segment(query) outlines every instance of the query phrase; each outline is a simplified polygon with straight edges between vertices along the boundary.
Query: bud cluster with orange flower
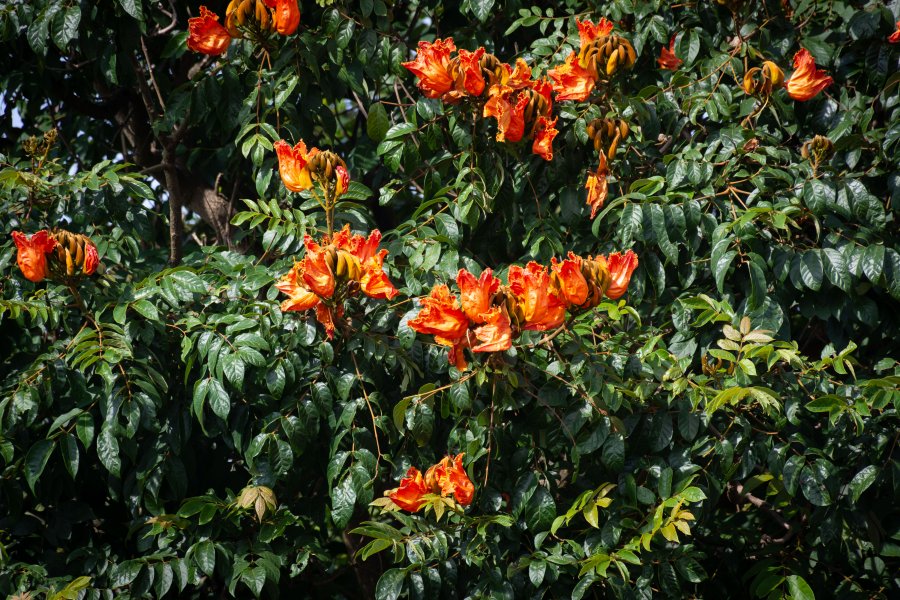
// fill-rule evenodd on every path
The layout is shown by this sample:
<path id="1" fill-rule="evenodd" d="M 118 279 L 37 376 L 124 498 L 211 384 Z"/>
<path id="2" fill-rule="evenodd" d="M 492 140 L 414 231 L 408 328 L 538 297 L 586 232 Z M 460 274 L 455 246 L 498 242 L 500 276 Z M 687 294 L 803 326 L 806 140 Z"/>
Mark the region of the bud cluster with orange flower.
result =
<path id="1" fill-rule="evenodd" d="M 461 371 L 467 367 L 464 349 L 469 348 L 473 353 L 500 352 L 510 349 L 514 338 L 525 330 L 542 331 L 559 327 L 564 323 L 566 312 L 577 312 L 597 306 L 603 298 L 618 299 L 625 293 L 634 269 L 638 266 L 638 258 L 632 250 L 623 253 L 583 257 L 570 253 L 566 259 L 558 261 L 554 258 L 549 269 L 532 260 L 523 268 L 515 264 L 509 268 L 506 286 L 487 268 L 478 278 L 463 268 L 458 273 L 459 301 L 446 284 L 437 284 L 428 296 L 420 300 L 422 307 L 418 314 L 408 322 L 409 327 L 422 334 L 433 335 L 437 343 L 449 347 L 449 361 Z"/>
<path id="2" fill-rule="evenodd" d="M 192 51 L 209 55 L 219 55 L 225 52 L 233 39 L 247 38 L 256 41 L 260 41 L 272 33 L 287 36 L 293 34 L 298 28 L 301 17 L 298 0 L 232 0 L 227 7 L 224 26 L 219 23 L 219 16 L 204 6 L 200 6 L 200 16 L 189 19 L 189 35 L 186 46 Z"/>
<path id="3" fill-rule="evenodd" d="M 808 101 L 834 82 L 823 70 L 817 69 L 814 59 L 808 50 L 801 48 L 793 57 L 794 72 L 789 79 L 785 80 L 784 73 L 777 64 L 771 61 L 764 61 L 762 67 L 754 67 L 749 69 L 743 77 L 742 87 L 746 94 L 767 98 L 776 90 L 784 87 L 791 98 L 798 101 Z"/>
<path id="4" fill-rule="evenodd" d="M 315 308 L 317 320 L 323 325 L 329 338 L 333 338 L 336 319 L 343 317 L 345 300 L 360 291 L 367 296 L 376 299 L 392 299 L 399 293 L 383 271 L 383 263 L 388 251 L 384 249 L 377 250 L 382 234 L 376 229 L 367 236 L 355 235 L 350 232 L 348 224 L 333 236 L 324 236 L 319 244 L 308 235 L 304 239 L 307 254 L 291 268 L 276 284 L 277 289 L 289 296 L 281 305 L 281 311 L 304 311 Z"/>
<path id="5" fill-rule="evenodd" d="M 483 100 L 482 116 L 496 118 L 498 131 L 496 141 L 514 143 L 524 140 L 532 140 L 532 152 L 549 161 L 553 159 L 552 142 L 558 132 L 555 128 L 556 119 L 551 120 L 552 104 L 550 83 L 542 79 L 532 80 L 531 70 L 523 59 L 518 59 L 514 67 L 501 61 L 482 47 L 474 51 L 456 48 L 452 37 L 431 42 L 420 41 L 415 59 L 401 64 L 418 78 L 417 86 L 428 98 L 440 98 L 444 103 L 455 104 L 466 98 Z"/>
<path id="6" fill-rule="evenodd" d="M 61 229 L 41 230 L 30 236 L 15 230 L 11 234 L 17 248 L 17 265 L 27 280 L 37 283 L 49 277 L 60 282 L 65 282 L 74 278 L 93 275 L 99 265 L 99 255 L 95 244 L 86 236 Z"/>
<path id="7" fill-rule="evenodd" d="M 553 89 L 557 94 L 557 101 L 570 100 L 583 101 L 588 98 L 598 82 L 607 81 L 620 69 L 631 69 L 636 61 L 636 53 L 630 42 L 625 38 L 612 33 L 614 24 L 603 16 L 596 25 L 589 20 L 581 21 L 576 19 L 580 42 L 579 53 L 571 52 L 563 63 L 550 70 L 548 74 L 553 81 Z"/>
<path id="8" fill-rule="evenodd" d="M 377 499 L 370 504 L 381 507 L 385 511 L 403 510 L 414 513 L 424 509 L 433 509 L 439 519 L 445 508 L 456 509 L 457 505 L 466 506 L 471 504 L 474 494 L 474 486 L 462 464 L 463 453 L 453 457 L 447 456 L 427 470 L 424 475 L 415 467 L 410 467 L 397 488 L 386 491 L 383 498 Z"/>

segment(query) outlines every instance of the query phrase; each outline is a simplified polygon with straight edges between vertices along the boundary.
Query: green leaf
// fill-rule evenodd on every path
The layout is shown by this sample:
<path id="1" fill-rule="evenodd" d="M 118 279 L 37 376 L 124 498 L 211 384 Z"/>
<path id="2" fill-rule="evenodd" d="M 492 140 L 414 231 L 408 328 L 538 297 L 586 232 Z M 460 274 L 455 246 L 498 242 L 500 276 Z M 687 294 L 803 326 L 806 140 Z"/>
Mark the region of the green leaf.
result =
<path id="1" fill-rule="evenodd" d="M 401 594 L 406 573 L 403 569 L 394 568 L 386 571 L 382 574 L 377 583 L 375 593 L 376 600 L 396 600 Z"/>
<path id="2" fill-rule="evenodd" d="M 128 15 L 142 23 L 143 21 L 142 0 L 118 0 L 119 3 Z"/>
<path id="3" fill-rule="evenodd" d="M 375 142 L 380 142 L 384 139 L 387 132 L 390 127 L 390 121 L 386 110 L 384 106 L 381 102 L 376 102 L 370 105 L 366 126 L 367 135 Z"/>
<path id="4" fill-rule="evenodd" d="M 884 267 L 885 251 L 885 246 L 880 244 L 877 244 L 866 247 L 861 261 L 862 271 L 872 283 L 876 283 L 881 275 Z"/>
<path id="5" fill-rule="evenodd" d="M 231 407 L 230 398 L 222 382 L 214 378 L 208 379 L 208 398 L 210 406 L 215 414 L 223 420 L 227 420 Z"/>
<path id="6" fill-rule="evenodd" d="M 338 529 L 344 529 L 352 516 L 357 496 L 356 492 L 353 486 L 352 478 L 348 476 L 344 478 L 342 482 L 332 489 L 331 497 L 332 501 L 332 519 Z"/>
<path id="7" fill-rule="evenodd" d="M 80 452 L 76 438 L 72 433 L 68 433 L 60 438 L 60 448 L 64 464 L 74 481 L 75 480 L 79 467 Z"/>
<path id="8" fill-rule="evenodd" d="M 473 14 L 480 22 L 484 23 L 490 15 L 495 3 L 495 0 L 468 0 L 469 7 Z"/>
<path id="9" fill-rule="evenodd" d="M 814 291 L 820 290 L 822 285 L 824 270 L 821 257 L 817 250 L 809 250 L 800 256 L 800 263 L 799 267 L 801 279 L 805 286 Z"/>
<path id="10" fill-rule="evenodd" d="M 402 122 L 390 127 L 385 134 L 384 139 L 387 140 L 391 140 L 408 135 L 416 130 L 416 125 L 412 123 Z"/>
<path id="11" fill-rule="evenodd" d="M 101 429 L 100 433 L 97 438 L 97 452 L 101 462 L 108 471 L 116 477 L 120 477 L 121 463 L 119 444 L 111 428 L 106 423 Z"/>
<path id="12" fill-rule="evenodd" d="M 216 557 L 215 547 L 212 542 L 207 539 L 196 544 L 192 547 L 194 560 L 202 572 L 209 576 L 213 576 L 215 567 Z"/>
<path id="13" fill-rule="evenodd" d="M 51 440 L 43 439 L 32 445 L 25 457 L 24 463 L 26 480 L 33 493 L 35 490 L 35 484 L 41 475 L 48 462 L 55 447 L 55 443 Z"/>
<path id="14" fill-rule="evenodd" d="M 788 586 L 788 591 L 792 600 L 815 600 L 815 596 L 812 590 L 804 578 L 798 575 L 791 575 L 786 578 Z"/>
<path id="15" fill-rule="evenodd" d="M 65 50 L 70 42 L 78 35 L 78 29 L 82 16 L 79 4 L 73 4 L 65 9 L 57 12 L 53 20 L 53 38 L 54 42 L 60 50 Z"/>
<path id="16" fill-rule="evenodd" d="M 603 448 L 601 458 L 602 463 L 609 469 L 614 472 L 620 472 L 624 465 L 625 449 L 624 439 L 621 433 L 615 432 L 609 436 Z"/>
<path id="17" fill-rule="evenodd" d="M 851 499 L 854 504 L 858 501 L 862 494 L 874 483 L 877 478 L 879 471 L 878 467 L 874 465 L 869 465 L 857 473 L 850 482 L 849 487 L 851 494 Z"/>

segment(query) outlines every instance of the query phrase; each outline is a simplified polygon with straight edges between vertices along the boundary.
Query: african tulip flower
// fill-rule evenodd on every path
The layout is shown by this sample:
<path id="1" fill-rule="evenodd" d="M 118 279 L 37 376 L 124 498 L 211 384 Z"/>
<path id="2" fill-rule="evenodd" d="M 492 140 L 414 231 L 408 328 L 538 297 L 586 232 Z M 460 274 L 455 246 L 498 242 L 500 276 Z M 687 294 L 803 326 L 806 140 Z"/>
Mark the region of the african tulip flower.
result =
<path id="1" fill-rule="evenodd" d="M 314 241 L 311 236 L 307 235 L 303 239 L 306 247 L 306 255 L 301 262 L 303 281 L 310 290 L 323 299 L 331 298 L 334 293 L 335 285 L 335 276 L 328 260 L 328 248 L 324 248 Z"/>
<path id="2" fill-rule="evenodd" d="M 754 67 L 748 70 L 744 76 L 742 84 L 743 90 L 749 95 L 756 95 L 769 96 L 774 91 L 784 86 L 784 73 L 773 61 L 764 61 L 762 67 Z"/>
<path id="3" fill-rule="evenodd" d="M 658 61 L 659 67 L 662 69 L 676 71 L 683 62 L 680 58 L 677 57 L 674 51 L 675 41 L 675 36 L 672 36 L 669 47 L 665 47 L 661 48 L 661 52 Z"/>
<path id="4" fill-rule="evenodd" d="M 462 464 L 463 452 L 455 457 L 446 456 L 438 463 L 429 468 L 426 472 L 424 480 L 426 487 L 430 488 L 430 492 L 446 497 L 452 495 L 462 506 L 467 506 L 471 503 L 474 493 L 474 486 L 468 476 Z"/>
<path id="5" fill-rule="evenodd" d="M 889 36 L 888 39 L 889 43 L 900 43 L 900 20 L 896 24 L 896 31 Z"/>
<path id="6" fill-rule="evenodd" d="M 579 33 L 580 44 L 582 48 L 589 44 L 600 37 L 608 35 L 612 32 L 613 27 L 613 23 L 602 16 L 595 26 L 590 20 L 580 21 L 576 18 L 576 23 Z"/>
<path id="7" fill-rule="evenodd" d="M 363 271 L 360 280 L 360 290 L 369 297 L 377 299 L 393 299 L 399 292 L 394 286 L 383 270 L 383 265 L 384 257 L 388 254 L 388 250 L 382 249 L 381 251 L 370 258 L 363 265 Z"/>
<path id="8" fill-rule="evenodd" d="M 553 80 L 553 89 L 557 94 L 557 101 L 569 100 L 583 101 L 589 96 L 596 83 L 594 73 L 590 70 L 581 66 L 576 53 L 571 51 L 564 64 L 557 66 L 548 72 L 548 76 Z"/>
<path id="9" fill-rule="evenodd" d="M 339 165 L 335 168 L 336 178 L 335 192 L 337 196 L 342 195 L 349 188 L 350 178 L 349 173 L 345 167 Z"/>
<path id="10" fill-rule="evenodd" d="M 579 306 L 585 303 L 589 295 L 588 284 L 581 270 L 581 259 L 570 251 L 567 258 L 560 263 L 555 258 L 551 258 L 552 279 L 559 296 L 572 306 Z"/>
<path id="11" fill-rule="evenodd" d="M 481 95 L 485 87 L 485 83 L 482 72 L 480 61 L 486 50 L 482 47 L 473 52 L 463 49 L 458 50 L 458 72 L 454 82 L 458 95 L 462 95 L 467 94 L 471 96 L 477 96 Z"/>
<path id="12" fill-rule="evenodd" d="M 602 208 L 608 195 L 608 171 L 606 155 L 601 152 L 599 165 L 596 171 L 589 175 L 585 187 L 588 190 L 587 203 L 591 208 L 591 220 L 595 217 L 598 210 Z"/>
<path id="13" fill-rule="evenodd" d="M 294 311 L 304 311 L 314 307 L 320 302 L 320 298 L 313 292 L 307 288 L 303 282 L 302 275 L 302 263 L 298 262 L 284 275 L 280 279 L 276 284 L 276 288 L 290 297 L 281 303 L 281 309 L 283 312 Z"/>
<path id="14" fill-rule="evenodd" d="M 47 230 L 41 230 L 28 237 L 20 231 L 13 231 L 11 235 L 17 248 L 17 264 L 27 280 L 37 283 L 48 277 L 47 255 L 55 248 L 57 243 Z"/>
<path id="15" fill-rule="evenodd" d="M 516 297 L 517 310 L 521 311 L 524 325 L 523 329 L 541 331 L 557 327 L 562 324 L 565 318 L 566 303 L 556 295 L 551 288 L 549 275 L 543 266 L 531 260 L 524 268 L 514 265 L 510 267 L 508 276 L 509 288 Z"/>
<path id="16" fill-rule="evenodd" d="M 492 297 L 498 290 L 501 282 L 493 274 L 490 268 L 483 271 L 480 277 L 476 279 L 474 275 L 465 269 L 460 269 L 457 276 L 457 281 L 460 291 L 460 301 L 461 307 L 467 318 L 474 323 L 485 323 Z"/>
<path id="17" fill-rule="evenodd" d="M 429 98 L 439 98 L 453 89 L 454 81 L 449 70 L 450 60 L 449 54 L 457 49 L 451 37 L 445 40 L 437 39 L 432 43 L 425 41 L 419 41 L 417 55 L 413 61 L 400 63 L 418 78 L 417 87 Z"/>
<path id="18" fill-rule="evenodd" d="M 289 190 L 293 192 L 299 192 L 313 187 L 310 171 L 308 167 L 309 160 L 319 152 L 316 147 L 308 151 L 305 143 L 301 140 L 293 148 L 282 139 L 274 143 L 274 148 L 278 157 L 279 165 L 279 172 L 284 185 Z"/>
<path id="19" fill-rule="evenodd" d="M 417 512 L 423 506 L 424 502 L 423 496 L 431 491 L 427 487 L 420 471 L 414 467 L 410 467 L 407 472 L 405 477 L 401 479 L 399 487 L 388 492 L 387 495 L 394 503 L 402 509 L 411 512 Z"/>
<path id="20" fill-rule="evenodd" d="M 625 293 L 631 278 L 633 272 L 638 265 L 638 257 L 631 249 L 622 254 L 618 252 L 610 254 L 607 260 L 611 280 L 610 284 L 605 293 L 607 297 L 614 300 L 619 298 Z"/>
<path id="21" fill-rule="evenodd" d="M 96 245 L 89 241 L 84 245 L 84 251 L 85 255 L 82 270 L 85 275 L 92 275 L 96 270 L 99 265 L 99 257 Z"/>
<path id="22" fill-rule="evenodd" d="M 558 132 L 555 126 L 557 122 L 558 118 L 551 120 L 546 117 L 540 116 L 537 122 L 536 129 L 532 146 L 532 152 L 540 156 L 548 161 L 552 161 L 553 155 L 552 143 Z"/>
<path id="23" fill-rule="evenodd" d="M 448 287 L 442 283 L 435 286 L 429 296 L 421 299 L 422 308 L 416 317 L 407 323 L 411 328 L 420 333 L 434 335 L 437 342 L 443 345 L 453 345 L 458 340 L 465 337 L 468 331 L 469 321 L 465 314 L 459 307 L 455 296 L 451 294 Z"/>
<path id="24" fill-rule="evenodd" d="M 196 17 L 188 19 L 189 33 L 186 46 L 192 51 L 210 55 L 220 55 L 226 51 L 232 39 L 225 27 L 218 22 L 219 16 L 209 10 L 204 6 L 200 6 L 200 17 Z"/>
<path id="25" fill-rule="evenodd" d="M 802 48 L 795 55 L 793 61 L 795 71 L 786 83 L 787 94 L 795 100 L 802 101 L 810 100 L 827 87 L 833 83 L 833 79 L 822 70 L 817 69 L 814 59 L 808 50 Z"/>
<path id="26" fill-rule="evenodd" d="M 276 30 L 280 35 L 287 36 L 293 34 L 299 26 L 301 15 L 299 6 L 297 0 L 265 0 L 266 5 L 273 9 L 273 20 Z"/>
<path id="27" fill-rule="evenodd" d="M 508 100 L 512 93 L 512 89 L 506 86 L 492 86 L 489 92 L 491 96 L 483 108 L 483 117 L 495 117 L 497 121 L 498 132 L 495 139 L 499 142 L 517 142 L 521 140 L 525 131 L 524 113 L 530 99 L 527 94 L 519 93 L 514 105 Z"/>
<path id="28" fill-rule="evenodd" d="M 474 330 L 475 337 L 480 343 L 471 347 L 472 351 L 477 353 L 486 352 L 500 352 L 508 350 L 512 344 L 512 332 L 509 318 L 505 311 L 500 307 L 495 306 L 485 314 L 483 324 Z"/>

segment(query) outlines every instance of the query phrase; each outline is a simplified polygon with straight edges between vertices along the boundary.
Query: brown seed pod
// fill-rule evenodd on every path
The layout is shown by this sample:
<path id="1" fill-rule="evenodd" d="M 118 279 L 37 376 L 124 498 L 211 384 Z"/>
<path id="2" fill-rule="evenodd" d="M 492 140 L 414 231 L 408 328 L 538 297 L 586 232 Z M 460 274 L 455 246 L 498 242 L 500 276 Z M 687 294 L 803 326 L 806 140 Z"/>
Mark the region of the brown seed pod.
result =
<path id="1" fill-rule="evenodd" d="M 64 279 L 89 274 L 87 270 L 93 271 L 96 267 L 96 259 L 93 265 L 86 265 L 87 258 L 90 253 L 96 258 L 96 249 L 92 241 L 87 236 L 76 234 L 60 228 L 52 229 L 52 235 L 57 244 L 54 250 L 48 254 L 48 266 L 52 276 L 58 279 Z"/>
<path id="2" fill-rule="evenodd" d="M 494 54 L 486 53 L 480 58 L 480 66 L 482 71 L 482 75 L 485 81 L 485 87 L 484 94 L 486 95 L 490 86 L 496 84 L 504 82 L 508 74 L 504 65 Z"/>
<path id="3" fill-rule="evenodd" d="M 630 132 L 630 127 L 623 119 L 593 119 L 586 127 L 586 132 L 594 147 L 597 152 L 606 154 L 608 159 L 612 160 L 615 156 L 619 144 L 627 137 Z"/>
<path id="4" fill-rule="evenodd" d="M 578 57 L 581 68 L 590 69 L 597 78 L 607 78 L 612 76 L 621 68 L 631 69 L 636 61 L 636 54 L 633 47 L 627 39 L 617 35 L 608 35 L 599 37 L 581 48 Z"/>

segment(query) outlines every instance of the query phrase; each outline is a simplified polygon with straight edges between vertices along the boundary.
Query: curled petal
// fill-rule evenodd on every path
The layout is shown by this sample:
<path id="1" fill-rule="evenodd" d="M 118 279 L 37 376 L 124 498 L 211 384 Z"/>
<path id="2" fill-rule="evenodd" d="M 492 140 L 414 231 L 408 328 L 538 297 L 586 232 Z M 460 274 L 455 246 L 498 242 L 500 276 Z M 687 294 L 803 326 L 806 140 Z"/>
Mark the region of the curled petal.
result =
<path id="1" fill-rule="evenodd" d="M 521 89 L 527 87 L 531 84 L 531 69 L 523 58 L 517 58 L 515 66 L 510 72 L 506 85 L 513 89 Z"/>
<path id="2" fill-rule="evenodd" d="M 583 101 L 590 95 L 596 83 L 594 74 L 579 64 L 577 55 L 573 51 L 566 59 L 565 63 L 556 67 L 548 72 L 549 77 L 553 80 L 553 89 L 557 94 L 557 101 L 570 100 Z"/>
<path id="3" fill-rule="evenodd" d="M 465 338 L 469 325 L 469 321 L 465 314 L 458 306 L 456 302 L 456 297 L 449 293 L 449 289 L 445 284 L 435 285 L 429 297 L 421 298 L 422 308 L 416 317 L 408 322 L 409 327 L 420 333 L 435 335 L 438 342 L 444 345 L 454 345 L 458 339 Z"/>
<path id="4" fill-rule="evenodd" d="M 312 181 L 308 165 L 309 161 L 318 151 L 315 147 L 308 151 L 305 144 L 302 140 L 292 148 L 286 141 L 280 140 L 273 145 L 279 160 L 279 172 L 284 185 L 289 191 L 298 192 L 311 188 Z"/>
<path id="5" fill-rule="evenodd" d="M 580 21 L 576 18 L 576 24 L 578 28 L 581 48 L 583 48 L 598 38 L 610 34 L 613 28 L 613 23 L 602 16 L 595 26 L 590 20 Z"/>
<path id="6" fill-rule="evenodd" d="M 297 263 L 286 273 L 282 276 L 276 284 L 276 288 L 283 293 L 287 294 L 289 298 L 281 303 L 281 309 L 283 312 L 294 311 L 304 311 L 314 307 L 320 302 L 319 297 L 307 288 L 303 282 L 301 274 L 302 268 L 301 263 Z"/>
<path id="7" fill-rule="evenodd" d="M 492 275 L 492 269 L 485 269 L 477 280 L 472 273 L 464 269 L 460 269 L 457 276 L 457 283 L 460 289 L 460 301 L 461 307 L 466 316 L 474 323 L 484 323 L 489 310 L 492 296 L 499 290 L 500 280 Z"/>
<path id="8" fill-rule="evenodd" d="M 891 34 L 888 38 L 889 43 L 900 43 L 900 20 L 896 24 L 896 31 Z"/>
<path id="9" fill-rule="evenodd" d="M 444 40 L 438 39 L 431 43 L 424 41 L 418 42 L 418 51 L 414 60 L 402 63 L 402 66 L 409 70 L 420 80 L 416 84 L 428 98 L 439 98 L 454 88 L 454 82 L 449 70 L 449 54 L 456 49 L 451 37 Z"/>
<path id="10" fill-rule="evenodd" d="M 524 268 L 514 265 L 510 267 L 508 277 L 510 290 L 516 295 L 518 306 L 521 310 L 525 325 L 523 329 L 541 331 L 562 325 L 565 317 L 566 303 L 553 292 L 550 285 L 550 276 L 542 265 L 532 261 Z"/>
<path id="11" fill-rule="evenodd" d="M 552 121 L 547 118 L 542 116 L 538 120 L 535 134 L 532 146 L 532 152 L 540 156 L 548 161 L 552 161 L 553 155 L 552 143 L 559 131 L 554 127 L 558 118 L 554 118 Z"/>
<path id="12" fill-rule="evenodd" d="M 662 47 L 658 62 L 660 69 L 676 71 L 683 62 L 679 57 L 677 57 L 674 51 L 675 41 L 675 36 L 672 36 L 669 47 Z"/>
<path id="13" fill-rule="evenodd" d="M 501 352 L 507 350 L 511 347 L 512 335 L 511 327 L 509 318 L 505 312 L 499 307 L 494 306 L 485 316 L 484 324 L 478 327 L 474 331 L 475 337 L 481 343 L 472 347 L 472 352 Z"/>
<path id="14" fill-rule="evenodd" d="M 96 245 L 92 242 L 88 241 L 84 247 L 84 252 L 85 256 L 82 270 L 85 275 L 91 275 L 96 272 L 96 270 L 99 265 L 99 254 Z"/>
<path id="15" fill-rule="evenodd" d="M 268 1 L 266 4 L 274 9 L 274 23 L 276 31 L 281 35 L 286 36 L 293 34 L 297 29 L 299 25 L 301 16 L 298 0 L 276 0 L 271 5 Z"/>
<path id="16" fill-rule="evenodd" d="M 41 230 L 30 236 L 14 230 L 11 235 L 17 248 L 17 264 L 26 279 L 36 283 L 41 281 L 48 276 L 47 254 L 56 247 L 57 242 L 47 230 Z"/>
<path id="17" fill-rule="evenodd" d="M 607 260 L 611 280 L 610 284 L 605 293 L 608 298 L 613 299 L 617 299 L 624 295 L 630 281 L 633 272 L 638 265 L 638 257 L 631 249 L 623 254 L 617 252 L 610 254 Z"/>
<path id="18" fill-rule="evenodd" d="M 324 327 L 328 340 L 333 339 L 335 330 L 334 319 L 335 316 L 332 308 L 327 306 L 324 303 L 320 302 L 315 305 L 316 314 L 316 318 Z M 338 312 L 338 317 L 342 311 L 339 307 Z"/>
<path id="19" fill-rule="evenodd" d="M 301 263 L 303 281 L 307 287 L 321 298 L 331 298 L 334 293 L 335 285 L 335 279 L 334 274 L 326 258 L 328 249 L 320 246 L 308 235 L 303 239 L 307 249 L 307 253 Z"/>
<path id="20" fill-rule="evenodd" d="M 344 167 L 339 165 L 335 169 L 337 177 L 336 178 L 336 186 L 335 191 L 338 196 L 342 195 L 349 188 L 350 178 L 348 171 Z"/>
<path id="21" fill-rule="evenodd" d="M 600 153 L 600 163 L 597 170 L 589 175 L 585 187 L 588 191 L 587 199 L 587 203 L 591 208 L 591 220 L 595 217 L 598 210 L 602 208 L 608 195 L 608 168 L 605 154 Z"/>
<path id="22" fill-rule="evenodd" d="M 219 16 L 205 7 L 200 6 L 200 17 L 196 17 L 188 19 L 189 33 L 186 46 L 192 51 L 210 55 L 220 55 L 226 51 L 232 39 L 225 27 L 218 22 Z"/>
<path id="23" fill-rule="evenodd" d="M 417 512 L 423 506 L 424 502 L 423 496 L 429 492 L 422 475 L 420 471 L 414 467 L 410 467 L 405 477 L 401 479 L 399 487 L 388 492 L 387 495 L 394 503 L 402 509 L 411 512 Z"/>
<path id="24" fill-rule="evenodd" d="M 392 299 L 399 293 L 387 276 L 383 270 L 383 261 L 388 252 L 385 248 L 378 253 L 363 264 L 363 273 L 360 280 L 360 288 L 363 293 L 370 297 L 377 299 Z"/>
<path id="25" fill-rule="evenodd" d="M 554 274 L 553 280 L 559 296 L 572 306 L 579 306 L 585 303 L 589 293 L 587 281 L 582 273 L 581 259 L 573 253 L 569 252 L 568 258 L 559 263 L 554 257 L 551 268 Z"/>
<path id="26" fill-rule="evenodd" d="M 813 98 L 820 92 L 833 83 L 833 79 L 822 70 L 817 69 L 814 59 L 808 50 L 802 48 L 795 55 L 793 61 L 795 70 L 791 77 L 786 83 L 787 94 L 793 99 L 800 101 L 807 101 Z"/>
<path id="27" fill-rule="evenodd" d="M 460 73 L 459 78 L 456 82 L 456 86 L 458 90 L 472 96 L 477 96 L 481 95 L 485 87 L 485 83 L 480 65 L 480 61 L 486 50 L 482 47 L 473 52 L 461 48 L 458 53 Z"/>

